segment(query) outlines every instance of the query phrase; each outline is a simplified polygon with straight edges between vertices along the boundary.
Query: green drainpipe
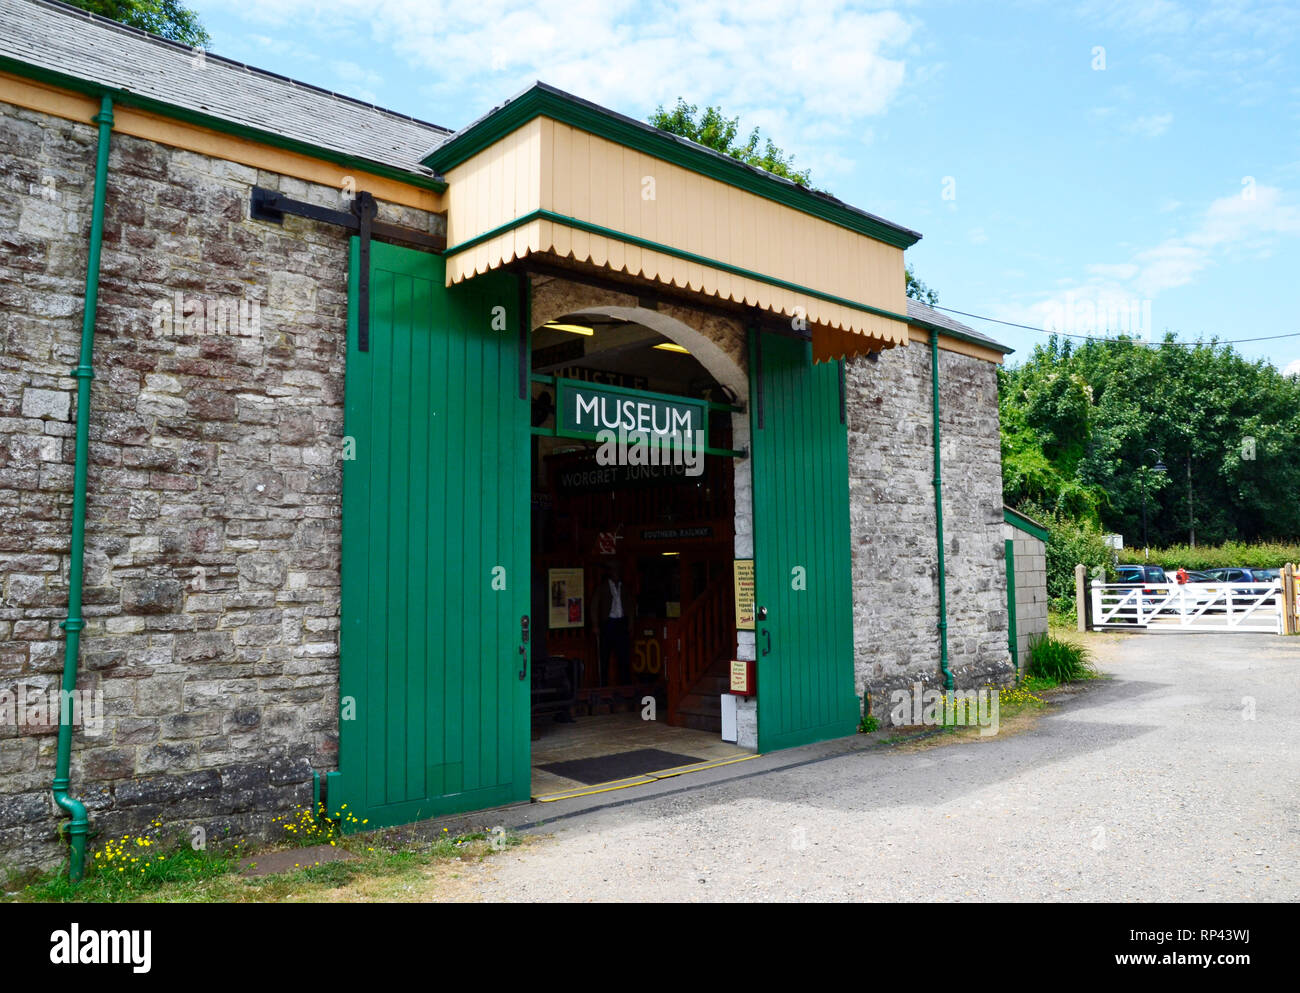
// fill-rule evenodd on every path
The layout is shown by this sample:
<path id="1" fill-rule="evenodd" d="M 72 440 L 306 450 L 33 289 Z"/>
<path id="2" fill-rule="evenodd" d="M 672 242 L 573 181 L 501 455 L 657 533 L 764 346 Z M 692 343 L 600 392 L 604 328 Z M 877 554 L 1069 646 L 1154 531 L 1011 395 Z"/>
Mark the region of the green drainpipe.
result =
<path id="1" fill-rule="evenodd" d="M 92 118 L 99 128 L 93 203 L 85 288 L 82 334 L 78 364 L 70 373 L 77 381 L 77 407 L 73 517 L 70 543 L 68 616 L 61 626 L 66 630 L 66 639 L 55 777 L 52 784 L 53 797 L 58 806 L 71 815 L 68 833 L 70 844 L 69 878 L 75 883 L 83 879 L 88 822 L 85 804 L 69 795 L 72 733 L 72 693 L 76 690 L 80 633 L 85 623 L 81 616 L 88 456 L 88 440 L 94 335 L 97 307 L 100 259 L 110 139 L 113 122 L 112 99 L 107 95 L 102 97 L 101 111 Z"/>
<path id="2" fill-rule="evenodd" d="M 938 333 L 932 330 L 930 337 L 932 368 L 934 488 L 936 527 L 939 604 L 939 619 L 937 625 L 940 635 L 940 667 L 943 674 L 945 691 L 953 691 L 954 680 L 948 664 L 948 651 L 946 597 L 946 579 L 943 528 L 941 461 L 940 452 L 940 406 Z"/>

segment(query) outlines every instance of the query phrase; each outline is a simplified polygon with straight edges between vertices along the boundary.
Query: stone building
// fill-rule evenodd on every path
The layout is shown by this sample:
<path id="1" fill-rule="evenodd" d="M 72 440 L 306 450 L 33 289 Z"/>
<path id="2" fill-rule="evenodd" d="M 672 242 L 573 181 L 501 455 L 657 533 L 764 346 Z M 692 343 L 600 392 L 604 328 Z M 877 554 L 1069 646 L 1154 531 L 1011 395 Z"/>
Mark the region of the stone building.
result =
<path id="1" fill-rule="evenodd" d="M 904 296 L 903 251 L 919 234 L 540 84 L 455 132 L 161 40 L 52 2 L 0 0 L 0 624 L 0 862 L 51 863 L 61 856 L 56 827 L 70 822 L 75 860 L 87 826 L 110 835 L 154 820 L 258 837 L 275 817 L 320 795 L 368 813 L 376 826 L 529 799 L 537 781 L 540 713 L 620 725 L 649 705 L 669 745 L 706 758 L 724 730 L 738 751 L 769 750 L 854 733 L 867 700 L 880 717 L 891 687 L 997 684 L 1010 676 L 995 366 L 1009 349 Z M 599 448 L 625 415 L 622 456 L 607 464 Z M 660 432 L 667 467 L 636 461 Z M 57 719 L 59 689 L 77 690 L 78 711 Z"/>

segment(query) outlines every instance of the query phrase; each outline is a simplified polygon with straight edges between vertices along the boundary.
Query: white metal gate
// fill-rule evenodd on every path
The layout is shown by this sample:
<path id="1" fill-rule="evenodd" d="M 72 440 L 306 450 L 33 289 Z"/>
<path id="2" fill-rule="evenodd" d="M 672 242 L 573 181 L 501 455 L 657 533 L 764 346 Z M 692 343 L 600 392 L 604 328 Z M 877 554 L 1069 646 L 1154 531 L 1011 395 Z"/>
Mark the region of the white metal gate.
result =
<path id="1" fill-rule="evenodd" d="M 1141 584 L 1091 584 L 1092 628 L 1132 628 L 1137 626 L 1149 631 L 1230 631 L 1283 633 L 1282 583 L 1240 583 Z"/>

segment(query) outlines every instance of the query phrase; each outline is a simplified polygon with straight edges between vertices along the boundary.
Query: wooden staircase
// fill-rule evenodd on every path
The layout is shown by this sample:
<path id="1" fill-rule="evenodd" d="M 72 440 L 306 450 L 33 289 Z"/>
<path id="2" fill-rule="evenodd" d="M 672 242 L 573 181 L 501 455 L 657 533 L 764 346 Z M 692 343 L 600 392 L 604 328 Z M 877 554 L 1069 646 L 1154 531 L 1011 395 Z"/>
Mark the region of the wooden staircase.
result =
<path id="1" fill-rule="evenodd" d="M 720 695 L 728 690 L 728 659 L 724 656 L 711 665 L 696 681 L 689 692 L 682 697 L 670 722 L 686 727 L 716 733 L 721 733 Z"/>
<path id="2" fill-rule="evenodd" d="M 721 733 L 720 694 L 727 690 L 729 661 L 735 646 L 735 631 L 730 612 L 732 587 L 729 576 L 721 576 L 709 585 L 690 605 L 668 632 L 668 724 Z"/>

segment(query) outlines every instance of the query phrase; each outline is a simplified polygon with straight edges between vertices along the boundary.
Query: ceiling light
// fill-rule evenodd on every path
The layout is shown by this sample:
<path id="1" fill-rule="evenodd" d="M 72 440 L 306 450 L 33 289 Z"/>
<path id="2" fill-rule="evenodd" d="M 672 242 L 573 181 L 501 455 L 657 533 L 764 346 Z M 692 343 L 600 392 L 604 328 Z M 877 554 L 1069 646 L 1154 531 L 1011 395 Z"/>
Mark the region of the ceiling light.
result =
<path id="1" fill-rule="evenodd" d="M 552 322 L 542 326 L 546 329 L 561 331 L 588 336 L 594 335 L 594 329 L 590 327 L 581 325 L 557 323 Z"/>
<path id="2" fill-rule="evenodd" d="M 690 354 L 688 349 L 678 344 L 669 342 L 665 342 L 652 346 L 656 349 L 684 354 Z"/>

